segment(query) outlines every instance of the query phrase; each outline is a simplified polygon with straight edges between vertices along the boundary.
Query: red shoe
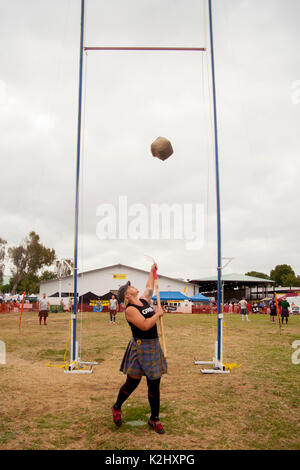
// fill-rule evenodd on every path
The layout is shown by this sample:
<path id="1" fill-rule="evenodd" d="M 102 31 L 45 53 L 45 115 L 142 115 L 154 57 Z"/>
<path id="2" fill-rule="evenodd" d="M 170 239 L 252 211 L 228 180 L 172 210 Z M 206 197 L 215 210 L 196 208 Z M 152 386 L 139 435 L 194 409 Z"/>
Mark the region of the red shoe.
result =
<path id="1" fill-rule="evenodd" d="M 164 434 L 165 432 L 160 421 L 159 420 L 155 421 L 149 419 L 148 423 L 150 427 L 151 427 L 155 430 L 154 431 L 160 434 Z"/>
<path id="2" fill-rule="evenodd" d="M 121 410 L 116 410 L 114 407 L 112 408 L 113 420 L 116 426 L 121 426 L 122 422 L 121 415 Z"/>

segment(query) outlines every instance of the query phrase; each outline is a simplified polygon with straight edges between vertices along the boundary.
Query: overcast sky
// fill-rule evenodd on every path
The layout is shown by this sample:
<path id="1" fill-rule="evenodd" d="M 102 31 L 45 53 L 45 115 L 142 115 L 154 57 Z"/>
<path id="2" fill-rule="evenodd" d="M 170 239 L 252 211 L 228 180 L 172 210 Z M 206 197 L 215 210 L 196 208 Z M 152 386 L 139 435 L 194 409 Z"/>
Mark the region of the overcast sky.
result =
<path id="1" fill-rule="evenodd" d="M 149 264 L 143 256 L 145 252 L 157 259 L 160 272 L 174 277 L 195 278 L 215 274 L 217 263 L 215 177 L 214 153 L 212 145 L 210 99 L 210 53 L 138 52 L 90 52 L 86 59 L 84 138 L 81 172 L 79 267 L 86 270 L 121 262 L 147 270 Z M 222 256 L 235 258 L 224 272 L 270 271 L 277 264 L 288 263 L 300 274 L 299 234 L 300 60 L 300 0 L 213 0 L 219 138 L 222 220 Z M 16 246 L 32 229 L 39 234 L 44 245 L 54 248 L 58 257 L 74 257 L 74 212 L 80 18 L 80 0 L 0 0 L 0 71 L 1 237 Z M 197 47 L 207 45 L 205 10 L 202 0 L 87 0 L 86 46 L 178 46 Z M 96 231 L 100 218 L 96 215 L 98 206 L 109 203 L 118 210 L 119 196 L 128 197 L 128 205 L 141 204 L 149 211 L 152 204 L 201 204 L 204 209 L 204 244 L 200 250 L 188 250 L 185 240 L 100 240 Z M 150 155 L 150 144 L 160 135 L 170 138 L 175 154 L 163 163 Z"/>

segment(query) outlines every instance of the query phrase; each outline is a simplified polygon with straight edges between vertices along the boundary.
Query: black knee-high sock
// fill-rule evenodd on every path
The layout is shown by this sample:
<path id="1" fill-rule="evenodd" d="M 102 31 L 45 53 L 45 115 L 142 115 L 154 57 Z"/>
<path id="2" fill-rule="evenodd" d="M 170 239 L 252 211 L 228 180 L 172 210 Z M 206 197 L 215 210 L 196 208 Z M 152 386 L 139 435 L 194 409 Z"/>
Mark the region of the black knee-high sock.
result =
<path id="1" fill-rule="evenodd" d="M 150 419 L 155 421 L 159 419 L 160 403 L 160 378 L 155 380 L 149 380 L 147 377 L 148 393 L 148 399 L 150 406 L 151 410 L 151 414 Z"/>
<path id="2" fill-rule="evenodd" d="M 127 379 L 125 383 L 120 389 L 117 399 L 117 400 L 114 406 L 115 409 L 120 410 L 122 405 L 126 400 L 133 392 L 137 387 L 142 379 L 135 379 L 127 375 Z"/>

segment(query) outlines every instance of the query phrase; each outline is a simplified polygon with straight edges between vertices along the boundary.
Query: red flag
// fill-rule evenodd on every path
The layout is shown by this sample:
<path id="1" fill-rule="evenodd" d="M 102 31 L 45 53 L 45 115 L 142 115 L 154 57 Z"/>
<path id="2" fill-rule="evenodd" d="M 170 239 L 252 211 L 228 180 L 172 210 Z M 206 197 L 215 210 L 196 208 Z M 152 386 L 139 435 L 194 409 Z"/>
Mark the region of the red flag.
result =
<path id="1" fill-rule="evenodd" d="M 25 298 L 25 294 L 27 293 L 23 292 L 23 296 L 20 312 L 19 324 L 19 328 L 21 327 L 21 323 L 23 311 L 24 302 Z"/>
<path id="2" fill-rule="evenodd" d="M 275 301 L 277 314 L 278 320 L 280 330 L 281 332 L 281 319 L 280 317 L 279 306 L 276 292 L 275 295 Z"/>

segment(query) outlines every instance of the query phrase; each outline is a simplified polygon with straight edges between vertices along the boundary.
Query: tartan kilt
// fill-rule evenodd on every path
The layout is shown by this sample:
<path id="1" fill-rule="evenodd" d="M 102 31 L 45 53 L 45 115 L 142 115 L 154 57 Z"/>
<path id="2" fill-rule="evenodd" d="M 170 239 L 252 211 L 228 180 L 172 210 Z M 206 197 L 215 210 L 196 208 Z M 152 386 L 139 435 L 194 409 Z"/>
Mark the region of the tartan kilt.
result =
<path id="1" fill-rule="evenodd" d="M 129 342 L 120 367 L 120 371 L 126 374 L 137 376 L 145 375 L 150 380 L 154 380 L 160 378 L 165 373 L 167 373 L 167 362 L 163 354 L 158 338 L 150 339 L 144 339 L 136 340 L 134 337 Z"/>
<path id="2" fill-rule="evenodd" d="M 48 311 L 46 310 L 40 310 L 38 316 L 40 317 L 44 317 L 44 318 L 48 317 Z"/>
<path id="3" fill-rule="evenodd" d="M 290 317 L 289 316 L 289 312 L 287 311 L 282 311 L 281 313 L 281 317 L 284 318 Z"/>

